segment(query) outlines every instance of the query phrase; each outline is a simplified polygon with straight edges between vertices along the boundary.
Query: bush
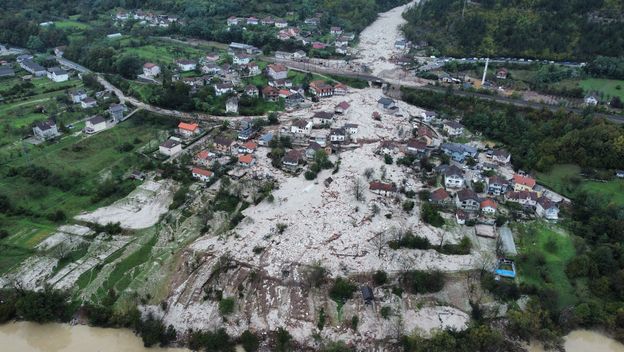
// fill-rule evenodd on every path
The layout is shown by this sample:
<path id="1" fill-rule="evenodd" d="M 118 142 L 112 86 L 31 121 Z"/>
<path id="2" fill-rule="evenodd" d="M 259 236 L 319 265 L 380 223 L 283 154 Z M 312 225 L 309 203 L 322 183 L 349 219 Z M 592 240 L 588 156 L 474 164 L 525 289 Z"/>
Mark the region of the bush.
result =
<path id="1" fill-rule="evenodd" d="M 290 349 L 291 342 L 292 338 L 292 336 L 288 331 L 281 327 L 277 329 L 276 338 L 276 349 L 278 352 L 282 352 L 289 351 Z"/>
<path id="2" fill-rule="evenodd" d="M 308 180 L 313 180 L 317 177 L 317 173 L 314 172 L 310 170 L 307 170 L 304 174 L 305 179 Z"/>
<path id="3" fill-rule="evenodd" d="M 229 298 L 224 298 L 220 301 L 219 302 L 219 311 L 222 316 L 226 316 L 232 313 L 233 313 L 235 305 L 235 299 L 231 297 L 227 297 Z"/>
<path id="4" fill-rule="evenodd" d="M 391 315 L 392 311 L 391 307 L 387 306 L 385 306 L 381 308 L 380 313 L 383 319 L 389 319 L 390 315 Z"/>
<path id="5" fill-rule="evenodd" d="M 259 346 L 259 340 L 257 336 L 248 330 L 245 330 L 241 336 L 240 338 L 240 342 L 246 352 L 254 352 L 258 350 Z"/>
<path id="6" fill-rule="evenodd" d="M 350 299 L 356 290 L 356 286 L 350 282 L 346 279 L 338 277 L 335 282 L 329 293 L 331 298 L 338 303 L 343 303 Z"/>
<path id="7" fill-rule="evenodd" d="M 386 154 L 384 156 L 384 160 L 385 164 L 389 165 L 393 164 L 393 159 L 390 155 Z"/>
<path id="8" fill-rule="evenodd" d="M 352 330 L 357 331 L 357 329 L 359 322 L 359 317 L 356 315 L 355 315 L 351 318 L 351 322 L 350 326 Z"/>
<path id="9" fill-rule="evenodd" d="M 414 202 L 410 200 L 407 200 L 403 202 L 402 206 L 404 211 L 407 212 L 411 212 L 413 209 L 415 204 Z"/>
<path id="10" fill-rule="evenodd" d="M 388 276 L 386 272 L 382 270 L 377 270 L 373 275 L 373 281 L 377 287 L 378 286 L 385 284 L 388 280 Z"/>
<path id="11" fill-rule="evenodd" d="M 319 318 L 317 323 L 317 327 L 319 330 L 323 330 L 326 320 L 326 315 L 323 308 L 321 308 L 319 314 Z"/>
<path id="12" fill-rule="evenodd" d="M 431 224 L 431 225 L 436 227 L 440 227 L 444 225 L 444 220 L 436 208 L 432 205 L 428 203 L 424 203 L 421 209 L 421 217 L 425 223 Z"/>
<path id="13" fill-rule="evenodd" d="M 440 291 L 444 287 L 445 279 L 444 274 L 439 271 L 428 272 L 416 270 L 411 270 L 402 274 L 400 280 L 404 288 L 409 292 L 413 294 L 426 293 L 432 293 Z"/>

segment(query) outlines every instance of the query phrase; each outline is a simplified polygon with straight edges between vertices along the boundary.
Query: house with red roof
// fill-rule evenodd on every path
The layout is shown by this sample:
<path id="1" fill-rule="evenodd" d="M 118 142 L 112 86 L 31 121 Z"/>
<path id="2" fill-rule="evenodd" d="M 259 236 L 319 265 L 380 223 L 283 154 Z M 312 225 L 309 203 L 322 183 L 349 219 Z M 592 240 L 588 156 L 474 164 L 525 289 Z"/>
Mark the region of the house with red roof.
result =
<path id="1" fill-rule="evenodd" d="M 490 216 L 495 214 L 497 209 L 497 205 L 495 201 L 494 200 L 490 198 L 485 198 L 487 199 L 482 200 L 480 204 L 480 209 L 483 214 L 486 215 Z"/>
<path id="2" fill-rule="evenodd" d="M 184 137 L 189 138 L 194 136 L 200 133 L 201 131 L 198 124 L 194 123 L 190 123 L 180 122 L 178 126 L 178 132 Z"/>
<path id="3" fill-rule="evenodd" d="M 255 158 L 250 154 L 243 154 L 245 155 L 240 155 L 238 158 L 238 165 L 244 167 L 250 167 L 254 165 L 255 163 Z"/>
<path id="4" fill-rule="evenodd" d="M 369 183 L 369 187 L 370 191 L 377 194 L 386 195 L 391 195 L 397 192 L 397 188 L 394 184 L 390 183 L 386 183 L 379 181 L 373 181 Z"/>
<path id="5" fill-rule="evenodd" d="M 524 191 L 532 191 L 536 184 L 536 180 L 535 179 L 528 176 L 518 174 L 514 174 L 512 179 L 513 189 L 513 190 L 517 192 Z"/>
<path id="6" fill-rule="evenodd" d="M 210 180 L 213 176 L 215 174 L 211 171 L 200 168 L 198 168 L 197 167 L 192 169 L 192 177 L 200 180 L 206 182 Z"/>

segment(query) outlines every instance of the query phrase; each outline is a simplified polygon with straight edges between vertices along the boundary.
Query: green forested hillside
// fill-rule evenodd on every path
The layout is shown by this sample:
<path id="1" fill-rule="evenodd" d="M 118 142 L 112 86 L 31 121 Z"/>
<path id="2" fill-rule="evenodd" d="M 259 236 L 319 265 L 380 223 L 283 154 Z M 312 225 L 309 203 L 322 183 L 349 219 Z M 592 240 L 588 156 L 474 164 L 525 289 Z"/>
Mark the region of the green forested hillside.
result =
<path id="1" fill-rule="evenodd" d="M 261 18 L 267 16 L 286 18 L 293 22 L 299 22 L 308 17 L 320 15 L 321 27 L 326 29 L 332 26 L 341 26 L 344 30 L 357 33 L 377 18 L 377 13 L 408 2 L 408 0 L 248 0 L 112 0 L 105 1 L 88 0 L 5 0 L 0 15 L 0 43 L 8 43 L 25 47 L 34 47 L 28 44 L 30 37 L 40 37 L 45 47 L 66 44 L 68 40 L 60 29 L 41 28 L 38 24 L 45 21 L 65 19 L 71 16 L 81 22 L 97 21 L 100 34 L 121 29 L 113 27 L 109 16 L 117 9 L 134 10 L 138 9 L 158 11 L 179 17 L 182 24 L 173 25 L 165 31 L 170 34 L 178 34 L 222 42 L 235 41 L 253 42 L 254 45 L 261 45 L 270 39 L 275 39 L 273 34 L 265 38 L 245 38 L 245 32 L 241 28 L 227 29 L 226 18 L 230 16 L 255 16 Z"/>
<path id="2" fill-rule="evenodd" d="M 624 55 L 624 37 L 621 33 L 624 23 L 624 0 L 475 0 L 471 1 L 457 0 L 424 0 L 405 15 L 408 21 L 404 29 L 407 36 L 414 41 L 426 40 L 444 55 L 461 56 L 504 56 L 546 58 L 558 60 L 573 59 L 586 60 L 598 55 L 616 57 Z"/>

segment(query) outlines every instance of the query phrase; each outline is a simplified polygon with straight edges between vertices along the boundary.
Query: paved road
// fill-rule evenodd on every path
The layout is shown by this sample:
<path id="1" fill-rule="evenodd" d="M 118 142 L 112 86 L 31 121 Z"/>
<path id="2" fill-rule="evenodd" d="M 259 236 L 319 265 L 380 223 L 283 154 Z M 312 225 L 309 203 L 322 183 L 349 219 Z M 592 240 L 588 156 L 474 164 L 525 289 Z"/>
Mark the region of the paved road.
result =
<path id="1" fill-rule="evenodd" d="M 174 117 L 178 119 L 189 120 L 214 121 L 221 121 L 225 120 L 230 121 L 237 121 L 246 118 L 251 118 L 266 117 L 264 116 L 221 116 L 213 115 L 197 112 L 192 113 L 162 108 L 145 103 L 133 97 L 125 95 L 122 91 L 107 80 L 101 74 L 93 72 L 87 68 L 67 59 L 57 57 L 57 61 L 62 65 L 73 69 L 81 73 L 95 73 L 98 81 L 106 90 L 113 92 L 122 104 L 129 104 L 134 106 L 138 109 L 148 111 L 162 115 Z"/>
<path id="2" fill-rule="evenodd" d="M 430 81 L 422 80 L 411 81 L 386 78 L 375 76 L 370 74 L 354 72 L 346 70 L 334 69 L 303 62 L 288 60 L 279 60 L 268 58 L 272 61 L 282 63 L 291 69 L 328 75 L 334 75 L 360 79 L 378 83 L 393 85 L 399 87 L 405 87 L 439 93 L 447 93 L 447 87 L 437 86 L 430 84 Z M 563 110 L 579 114 L 583 113 L 583 109 L 553 105 L 510 98 L 497 95 L 492 95 L 453 89 L 453 94 L 465 97 L 470 97 L 528 108 L 539 109 L 545 109 L 553 111 Z M 596 112 L 594 116 L 605 118 L 615 123 L 621 124 L 624 123 L 624 116 L 600 113 Z"/>

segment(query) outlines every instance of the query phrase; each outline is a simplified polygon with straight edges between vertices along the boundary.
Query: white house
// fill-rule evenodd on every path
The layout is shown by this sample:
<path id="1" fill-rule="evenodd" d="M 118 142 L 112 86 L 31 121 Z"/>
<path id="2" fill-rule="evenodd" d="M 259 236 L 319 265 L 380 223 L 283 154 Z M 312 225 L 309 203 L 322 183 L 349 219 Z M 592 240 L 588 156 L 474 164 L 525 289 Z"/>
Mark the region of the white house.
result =
<path id="1" fill-rule="evenodd" d="M 444 175 L 444 181 L 445 187 L 450 188 L 459 188 L 463 187 L 464 183 L 464 179 L 462 170 L 455 166 L 451 165 L 445 170 Z"/>
<path id="2" fill-rule="evenodd" d="M 462 135 L 464 131 L 464 126 L 459 123 L 455 121 L 451 120 L 448 120 L 444 122 L 443 130 L 447 132 L 449 136 L 460 136 Z"/>
<path id="3" fill-rule="evenodd" d="M 168 140 L 162 143 L 159 147 L 159 152 L 164 155 L 171 156 L 176 154 L 182 151 L 182 145 L 176 140 L 172 139 L 168 139 Z"/>
<path id="4" fill-rule="evenodd" d="M 422 121 L 426 123 L 430 123 L 433 119 L 437 117 L 437 113 L 433 111 L 423 111 L 421 114 Z"/>
<path id="5" fill-rule="evenodd" d="M 298 119 L 294 121 L 293 121 L 291 125 L 291 133 L 296 134 L 309 135 L 312 129 L 313 125 L 312 121 L 307 121 L 302 119 Z"/>
<path id="6" fill-rule="evenodd" d="M 232 83 L 228 82 L 224 83 L 220 83 L 214 85 L 215 94 L 216 96 L 220 96 L 234 91 L 234 88 Z"/>
<path id="7" fill-rule="evenodd" d="M 316 126 L 330 126 L 334 121 L 334 116 L 332 113 L 323 111 L 319 111 L 314 114 L 312 118 L 313 124 Z"/>
<path id="8" fill-rule="evenodd" d="M 336 128 L 330 130 L 329 138 L 332 143 L 340 143 L 345 141 L 347 137 L 347 133 L 345 132 L 344 128 Z"/>
<path id="9" fill-rule="evenodd" d="M 105 129 L 106 129 L 106 122 L 104 118 L 100 116 L 94 116 L 86 121 L 85 127 L 85 131 L 87 134 L 91 134 L 96 133 Z"/>
<path id="10" fill-rule="evenodd" d="M 33 132 L 36 137 L 41 140 L 48 140 L 56 137 L 60 135 L 56 123 L 50 119 L 45 121 L 37 122 L 33 128 Z"/>
<path id="11" fill-rule="evenodd" d="M 192 177 L 200 180 L 206 182 L 210 180 L 213 176 L 213 172 L 212 171 L 199 168 L 193 168 L 192 171 Z"/>
<path id="12" fill-rule="evenodd" d="M 185 72 L 191 71 L 195 70 L 197 66 L 197 62 L 190 60 L 182 59 L 176 61 L 176 64 L 180 71 Z"/>
<path id="13" fill-rule="evenodd" d="M 194 123 L 190 123 L 180 122 L 178 126 L 178 130 L 179 134 L 185 137 L 191 137 L 196 135 L 200 133 L 201 131 L 198 124 Z"/>
<path id="14" fill-rule="evenodd" d="M 233 57 L 233 63 L 237 65 L 245 65 L 250 63 L 252 59 L 253 58 L 249 55 L 245 53 L 236 53 Z"/>
<path id="15" fill-rule="evenodd" d="M 597 98 L 596 97 L 592 95 L 589 95 L 584 98 L 585 105 L 592 106 L 596 106 L 598 103 L 599 102 Z"/>
<path id="16" fill-rule="evenodd" d="M 72 102 L 72 103 L 77 104 L 79 103 L 86 98 L 87 98 L 87 95 L 85 91 L 81 90 L 78 90 L 70 92 L 70 98 Z"/>
<path id="17" fill-rule="evenodd" d="M 268 76 L 274 80 L 285 79 L 286 79 L 288 74 L 288 70 L 287 67 L 281 64 L 269 64 L 267 68 L 267 72 Z"/>
<path id="18" fill-rule="evenodd" d="M 343 127 L 348 134 L 353 135 L 357 134 L 358 130 L 358 124 L 348 123 L 343 126 Z"/>
<path id="19" fill-rule="evenodd" d="M 558 216 L 559 212 L 558 206 L 548 198 L 542 196 L 537 199 L 536 206 L 535 210 L 537 215 L 549 220 L 558 220 Z"/>
<path id="20" fill-rule="evenodd" d="M 286 20 L 280 19 L 276 19 L 274 23 L 275 27 L 280 28 L 284 28 L 288 27 L 288 22 Z"/>
<path id="21" fill-rule="evenodd" d="M 58 67 L 53 67 L 48 69 L 47 76 L 50 79 L 55 82 L 64 82 L 69 80 L 69 72 Z"/>
<path id="22" fill-rule="evenodd" d="M 482 201 L 481 200 L 480 206 L 481 212 L 486 215 L 493 215 L 495 214 L 497 209 L 497 205 L 495 201 L 489 198 L 487 198 Z"/>
<path id="23" fill-rule="evenodd" d="M 143 69 L 143 74 L 148 77 L 154 77 L 158 76 L 161 72 L 161 70 L 159 66 L 153 63 L 148 62 L 144 64 Z"/>
<path id="24" fill-rule="evenodd" d="M 97 100 L 93 98 L 89 97 L 85 97 L 87 98 L 82 99 L 80 103 L 82 108 L 85 109 L 92 108 L 96 106 L 97 106 Z"/>

